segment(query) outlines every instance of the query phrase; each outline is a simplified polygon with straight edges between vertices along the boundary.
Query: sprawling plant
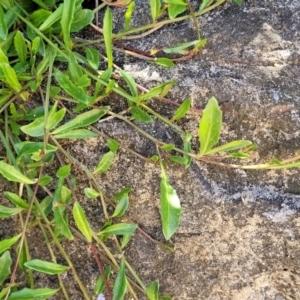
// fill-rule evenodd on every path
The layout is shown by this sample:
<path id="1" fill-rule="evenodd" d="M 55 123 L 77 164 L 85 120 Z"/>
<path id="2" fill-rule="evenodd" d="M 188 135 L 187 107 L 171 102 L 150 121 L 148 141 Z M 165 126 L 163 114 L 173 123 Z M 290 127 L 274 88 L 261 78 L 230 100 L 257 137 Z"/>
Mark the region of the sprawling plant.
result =
<path id="1" fill-rule="evenodd" d="M 215 98 L 209 99 L 200 119 L 198 132 L 199 150 L 195 151 L 191 146 L 192 135 L 178 126 L 176 122 L 192 110 L 190 99 L 185 99 L 174 112 L 173 117 L 168 119 L 152 109 L 149 104 L 150 99 L 158 99 L 177 105 L 164 97 L 176 82 L 165 82 L 149 90 L 138 85 L 130 75 L 113 64 L 113 49 L 167 67 L 172 67 L 176 61 L 192 58 L 205 44 L 196 25 L 197 40 L 147 52 L 143 52 L 133 49 L 128 50 L 121 42 L 123 38 L 143 37 L 168 24 L 192 18 L 197 25 L 196 17 L 208 12 L 227 1 L 203 0 L 198 11 L 194 10 L 189 2 L 184 0 L 150 0 L 149 12 L 154 22 L 134 30 L 130 26 L 135 3 L 122 0 L 115 2 L 104 2 L 92 10 L 82 8 L 82 0 L 34 0 L 2 0 L 0 4 L 0 105 L 1 119 L 0 138 L 5 151 L 0 162 L 0 173 L 5 180 L 14 183 L 13 188 L 3 193 L 7 204 L 0 204 L 0 218 L 18 217 L 20 225 L 19 234 L 0 241 L 0 299 L 48 299 L 60 289 L 66 300 L 70 298 L 60 275 L 70 269 L 86 300 L 91 299 L 71 260 L 61 244 L 61 240 L 83 239 L 89 245 L 100 272 L 94 291 L 99 299 L 123 299 L 126 293 L 138 300 L 137 291 L 145 294 L 150 300 L 171 298 L 159 294 L 159 283 L 155 280 L 146 287 L 126 260 L 123 251 L 136 230 L 148 235 L 125 215 L 129 205 L 130 188 L 125 188 L 111 199 L 102 192 L 96 177 L 110 168 L 120 148 L 125 148 L 121 140 L 112 139 L 108 133 L 97 130 L 93 125 L 101 119 L 115 118 L 125 122 L 156 144 L 157 154 L 151 157 L 144 157 L 127 148 L 141 158 L 154 163 L 161 169 L 160 191 L 161 195 L 160 209 L 163 235 L 168 241 L 177 230 L 182 212 L 179 199 L 167 176 L 166 167 L 170 162 L 182 164 L 188 169 L 193 159 L 232 168 L 255 169 L 278 169 L 300 166 L 299 157 L 281 161 L 275 160 L 259 165 L 231 164 L 232 160 L 247 158 L 256 147 L 248 140 L 237 140 L 218 146 L 222 123 L 222 112 Z M 64 149 L 62 140 L 73 139 L 86 139 L 101 136 L 106 140 L 107 150 L 92 171 Z M 84 191 L 89 199 L 99 199 L 106 220 L 99 232 L 93 230 L 75 193 L 76 179 L 72 173 L 72 165 L 82 170 L 89 182 Z M 179 133 L 182 139 L 182 147 L 159 140 L 138 126 L 139 122 L 152 122 L 157 118 Z M 34 227 L 38 227 L 45 239 L 52 261 L 31 258 L 26 232 Z M 47 288 L 35 288 L 32 270 L 54 276 L 58 276 L 60 285 L 57 289 Z M 124 30 L 116 35 L 112 31 L 113 18 L 110 6 L 126 7 Z M 125 112 L 117 113 L 108 105 L 101 104 L 104 98 L 108 104 L 112 91 L 127 100 L 128 108 Z M 89 25 L 102 34 L 103 38 L 93 41 L 74 38 L 74 34 Z M 25 274 L 28 288 L 19 288 L 17 282 L 17 271 Z M 65 261 L 65 265 L 59 264 L 52 250 L 52 244 L 58 248 Z M 116 257 L 105 243 L 109 237 L 114 241 L 119 252 Z M 56 166 L 55 161 L 61 165 L 51 178 L 47 170 Z M 99 258 L 100 247 L 107 255 L 105 266 Z M 102 28 L 98 28 L 98 11 L 103 11 Z M 78 231 L 69 224 L 71 217 L 75 221 Z M 154 241 L 169 251 L 173 249 L 160 242 Z M 115 210 L 110 214 L 107 209 L 108 202 Z M 16 256 L 12 258 L 12 248 L 16 244 Z M 54 184 L 55 189 L 52 193 L 48 187 Z M 122 77 L 125 87 L 117 82 Z M 91 24 L 96 14 L 96 23 Z M 103 47 L 103 54 L 97 47 Z M 127 221 L 120 223 L 120 217 Z M 239 5 L 241 0 L 233 0 Z M 37 195 L 45 195 L 44 199 Z"/>

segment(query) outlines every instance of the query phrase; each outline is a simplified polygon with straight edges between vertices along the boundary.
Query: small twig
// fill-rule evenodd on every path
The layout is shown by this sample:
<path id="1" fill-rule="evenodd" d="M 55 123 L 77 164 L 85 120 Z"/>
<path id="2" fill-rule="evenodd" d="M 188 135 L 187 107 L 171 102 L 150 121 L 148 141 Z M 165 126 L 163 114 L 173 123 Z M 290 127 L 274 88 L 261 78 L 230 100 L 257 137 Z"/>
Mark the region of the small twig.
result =
<path id="1" fill-rule="evenodd" d="M 89 244 L 90 248 L 92 252 L 96 262 L 99 270 L 103 279 L 104 283 L 106 287 L 107 292 L 109 295 L 110 299 L 113 299 L 113 294 L 110 286 L 106 278 L 103 267 L 101 263 L 97 254 L 97 251 L 95 247 L 92 242 L 90 243 Z"/>

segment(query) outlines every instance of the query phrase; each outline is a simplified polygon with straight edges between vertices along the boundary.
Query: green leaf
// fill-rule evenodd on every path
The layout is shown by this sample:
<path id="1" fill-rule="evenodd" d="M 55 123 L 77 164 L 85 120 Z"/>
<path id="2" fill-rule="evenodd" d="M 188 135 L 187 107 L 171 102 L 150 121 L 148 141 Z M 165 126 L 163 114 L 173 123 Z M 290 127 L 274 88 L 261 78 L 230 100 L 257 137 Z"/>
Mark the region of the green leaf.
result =
<path id="1" fill-rule="evenodd" d="M 151 14 L 153 22 L 153 23 L 156 22 L 157 19 L 160 13 L 161 3 L 161 1 L 159 0 L 150 0 L 150 4 Z"/>
<path id="2" fill-rule="evenodd" d="M 193 41 L 184 43 L 177 44 L 177 45 L 171 48 L 163 48 L 163 51 L 166 53 L 175 53 L 184 54 L 186 53 L 182 51 L 190 47 L 198 44 L 201 40 L 197 40 Z"/>
<path id="3" fill-rule="evenodd" d="M 151 122 L 153 122 L 153 119 L 144 111 L 138 107 L 136 106 L 135 106 L 131 109 L 132 119 L 148 123 Z"/>
<path id="4" fill-rule="evenodd" d="M 71 165 L 69 164 L 67 165 L 63 165 L 65 166 L 60 167 L 56 173 L 56 175 L 57 177 L 62 179 L 65 178 L 70 175 L 71 167 Z"/>
<path id="5" fill-rule="evenodd" d="M 232 142 L 231 142 L 221 146 L 214 148 L 207 152 L 206 151 L 207 156 L 208 154 L 212 154 L 220 152 L 226 152 L 236 150 L 238 150 L 247 146 L 252 145 L 252 142 L 247 140 L 237 140 Z"/>
<path id="6" fill-rule="evenodd" d="M 16 206 L 26 210 L 29 208 L 29 204 L 27 202 L 17 195 L 17 194 L 6 191 L 5 190 L 4 194 L 6 198 L 10 200 L 10 202 Z"/>
<path id="7" fill-rule="evenodd" d="M 120 191 L 120 192 L 115 195 L 113 199 L 119 201 L 126 195 L 128 195 L 131 190 L 131 188 L 130 187 L 126 187 L 124 188 Z"/>
<path id="8" fill-rule="evenodd" d="M 123 216 L 127 209 L 128 209 L 129 203 L 128 194 L 125 194 L 122 199 L 118 202 L 116 207 L 115 208 L 113 215 L 112 214 L 111 218 L 115 217 L 119 217 Z"/>
<path id="9" fill-rule="evenodd" d="M 58 125 L 63 118 L 66 112 L 65 108 L 60 109 L 58 112 L 55 112 L 55 108 L 53 108 L 49 113 L 48 117 L 47 124 L 45 124 L 45 117 L 43 116 L 34 120 L 34 121 L 26 125 L 20 127 L 21 131 L 30 136 L 34 137 L 38 137 L 43 136 L 45 132 L 45 128 L 49 130 L 50 130 Z"/>
<path id="10" fill-rule="evenodd" d="M 8 293 L 9 295 L 10 289 L 11 291 L 11 286 L 8 286 L 6 287 L 1 290 L 0 291 L 0 299 L 6 299 L 4 298 Z"/>
<path id="11" fill-rule="evenodd" d="M 71 51 L 69 51 L 67 55 L 68 55 L 68 70 L 71 77 L 78 86 L 78 79 L 83 75 L 83 71 L 81 67 L 79 65 L 77 60 L 76 59 L 75 54 Z"/>
<path id="12" fill-rule="evenodd" d="M 25 62 L 27 58 L 28 51 L 26 43 L 21 32 L 19 31 L 17 31 L 14 38 L 14 46 L 16 50 L 18 57 L 21 62 Z"/>
<path id="13" fill-rule="evenodd" d="M 209 4 L 213 2 L 212 0 L 203 0 L 200 7 L 199 6 L 199 11 L 200 11 L 207 7 L 208 5 Z"/>
<path id="14" fill-rule="evenodd" d="M 206 154 L 218 141 L 222 125 L 222 114 L 217 101 L 214 97 L 210 99 L 203 112 L 198 132 L 198 136 L 200 144 L 200 150 L 199 155 L 202 156 Z"/>
<path id="15" fill-rule="evenodd" d="M 76 1 L 74 0 L 64 0 L 64 2 L 62 14 L 60 23 L 61 25 L 64 42 L 66 48 L 70 50 L 72 47 L 72 43 L 70 35 L 71 30 L 71 26 L 75 10 L 75 5 Z"/>
<path id="16" fill-rule="evenodd" d="M 166 151 L 170 151 L 174 149 L 175 147 L 175 145 L 173 144 L 163 144 L 165 145 L 161 146 L 161 150 L 162 149 Z"/>
<path id="17" fill-rule="evenodd" d="M 121 261 L 120 268 L 118 272 L 117 276 L 113 289 L 113 300 L 122 300 L 126 292 L 127 288 L 127 281 L 125 273 L 125 265 L 123 261 Z"/>
<path id="18" fill-rule="evenodd" d="M 103 279 L 102 275 L 100 275 L 97 280 L 95 285 L 94 292 L 97 295 L 101 294 L 104 291 L 105 287 L 105 283 Z M 108 280 L 110 276 L 111 272 L 111 266 L 107 266 L 104 271 L 105 276 L 106 280 Z"/>
<path id="19" fill-rule="evenodd" d="M 158 280 L 154 280 L 156 281 L 151 282 L 149 286 L 146 289 L 146 293 L 149 300 L 158 300 L 159 298 L 159 284 Z"/>
<path id="20" fill-rule="evenodd" d="M 121 249 L 124 249 L 126 247 L 132 236 L 132 234 L 124 234 L 122 238 L 121 245 L 120 244 Z"/>
<path id="21" fill-rule="evenodd" d="M 69 77 L 57 69 L 55 69 L 54 74 L 54 76 L 61 88 L 68 94 L 80 103 L 87 104 L 89 104 L 92 99 L 92 98 L 88 96 L 87 91 L 82 88 L 75 85 L 69 78 Z"/>
<path id="22" fill-rule="evenodd" d="M 73 216 L 77 226 L 81 233 L 83 234 L 86 239 L 88 243 L 92 242 L 92 231 L 89 225 L 84 212 L 82 208 L 78 202 L 77 201 L 74 203 L 73 210 Z"/>
<path id="23" fill-rule="evenodd" d="M 230 153 L 228 156 L 230 157 L 242 159 L 245 159 L 249 157 L 249 154 L 240 152 L 235 152 L 237 153 Z"/>
<path id="24" fill-rule="evenodd" d="M 189 111 L 191 104 L 191 99 L 189 98 L 183 101 L 183 102 L 176 111 L 173 118 L 172 117 L 172 121 L 178 120 L 185 116 L 188 111 Z"/>
<path id="25" fill-rule="evenodd" d="M 111 151 L 105 153 L 102 157 L 99 163 L 96 168 L 93 172 L 94 174 L 97 173 L 102 173 L 108 170 L 111 166 L 113 162 L 115 154 Z"/>
<path id="26" fill-rule="evenodd" d="M 94 189 L 92 188 L 85 188 L 84 191 L 85 195 L 90 199 L 92 199 L 96 198 L 101 194 Z"/>
<path id="27" fill-rule="evenodd" d="M 124 15 L 125 22 L 124 25 L 124 31 L 125 31 L 129 30 L 131 22 L 132 14 L 134 10 L 135 6 L 135 2 L 133 1 L 131 2 L 130 2 Z"/>
<path id="28" fill-rule="evenodd" d="M 73 236 L 69 228 L 67 220 L 66 211 L 65 213 L 66 209 L 64 206 L 57 206 L 53 208 L 54 218 L 56 226 L 56 228 L 60 231 L 58 232 L 71 240 L 73 239 Z"/>
<path id="29" fill-rule="evenodd" d="M 6 40 L 8 33 L 8 29 L 6 17 L 1 5 L 0 6 L 0 39 L 5 40 Z"/>
<path id="30" fill-rule="evenodd" d="M 171 155 L 167 157 L 169 158 L 169 159 L 174 162 L 179 163 L 186 165 L 188 163 L 188 159 L 185 155 L 184 157 L 174 156 Z"/>
<path id="31" fill-rule="evenodd" d="M 12 262 L 9 251 L 6 251 L 1 255 L 0 260 L 0 287 L 2 284 L 11 272 L 11 266 Z"/>
<path id="32" fill-rule="evenodd" d="M 132 76 L 125 72 L 126 71 L 120 70 L 120 74 L 124 79 L 129 87 L 130 91 L 132 95 L 132 96 L 136 97 L 138 96 L 138 92 L 136 83 Z"/>
<path id="33" fill-rule="evenodd" d="M 59 264 L 36 259 L 33 260 L 29 261 L 24 264 L 27 268 L 43 273 L 51 275 L 53 275 L 61 274 L 70 268 L 68 266 L 64 266 Z"/>
<path id="34" fill-rule="evenodd" d="M 12 166 L 2 161 L 0 161 L 0 172 L 4 178 L 5 176 L 5 178 L 10 181 L 22 183 L 27 184 L 33 184 L 36 182 L 28 178 L 15 168 Z"/>
<path id="35" fill-rule="evenodd" d="M 8 299 L 9 300 L 33 300 L 37 299 L 38 300 L 43 299 L 47 299 L 54 295 L 54 294 L 58 292 L 59 289 L 41 288 L 34 289 L 24 288 L 24 289 L 14 292 L 11 293 Z"/>
<path id="36" fill-rule="evenodd" d="M 164 0 L 165 3 L 168 3 L 177 5 L 181 5 L 185 6 L 187 5 L 185 1 L 186 0 Z"/>
<path id="37" fill-rule="evenodd" d="M 86 48 L 86 56 L 88 64 L 93 68 L 93 69 L 98 70 L 99 66 L 99 51 L 97 49 L 93 48 Z"/>
<path id="38" fill-rule="evenodd" d="M 187 8 L 186 9 L 186 5 L 180 5 L 171 3 L 169 7 L 168 8 L 168 14 L 170 19 L 172 19 L 176 18 L 179 14 L 184 12 Z"/>
<path id="39" fill-rule="evenodd" d="M 300 161 L 296 161 L 296 162 L 286 164 L 278 165 L 278 164 L 271 166 L 273 165 L 266 165 L 266 169 L 286 169 L 291 168 L 300 167 Z"/>
<path id="40" fill-rule="evenodd" d="M 75 129 L 77 130 L 72 130 L 59 134 L 54 134 L 53 136 L 57 139 L 86 139 L 99 136 L 98 135 L 98 134 L 92 131 L 85 129 Z"/>
<path id="41" fill-rule="evenodd" d="M 51 176 L 45 175 L 41 177 L 39 181 L 39 185 L 42 187 L 46 186 L 48 184 L 53 180 Z"/>
<path id="42" fill-rule="evenodd" d="M 52 134 L 65 133 L 69 131 L 74 129 L 83 127 L 88 126 L 94 123 L 104 116 L 109 109 L 109 107 L 102 107 L 103 110 L 95 109 L 93 109 L 87 112 L 85 112 L 77 116 L 70 121 L 55 129 L 52 133 Z"/>
<path id="43" fill-rule="evenodd" d="M 139 96 L 138 99 L 139 102 L 142 101 L 150 99 L 154 97 L 160 96 L 162 97 L 166 95 L 167 93 L 173 86 L 173 85 L 177 82 L 173 80 L 168 82 L 167 82 L 157 86 L 153 88 L 148 92 L 144 94 Z"/>
<path id="44" fill-rule="evenodd" d="M 238 5 L 241 5 L 243 1 L 244 0 L 234 0 L 232 1 Z"/>
<path id="45" fill-rule="evenodd" d="M 98 235 L 120 235 L 131 234 L 136 230 L 137 226 L 136 224 L 122 223 L 118 223 L 120 224 L 115 224 L 107 227 L 99 232 Z"/>
<path id="46" fill-rule="evenodd" d="M 116 140 L 112 139 L 107 139 L 107 144 L 111 152 L 112 151 L 114 153 L 116 153 L 119 147 L 119 143 Z"/>
<path id="47" fill-rule="evenodd" d="M 21 212 L 24 209 L 17 207 L 7 207 L 0 204 L 0 218 L 7 218 L 12 216 L 16 214 Z"/>
<path id="48" fill-rule="evenodd" d="M 108 68 L 112 68 L 113 64 L 112 47 L 112 14 L 110 9 L 108 8 L 107 8 L 105 13 L 103 26 L 104 44 L 105 42 L 106 53 L 108 64 Z"/>
<path id="49" fill-rule="evenodd" d="M 1 63 L 0 64 L 0 71 L 2 68 L 2 70 L 4 74 L 4 81 L 12 88 L 14 92 L 19 93 L 22 89 L 22 87 L 20 83 L 14 70 L 8 63 L 3 62 Z M 29 93 L 27 92 L 21 92 L 20 95 L 21 98 L 26 101 L 27 99 L 28 101 Z"/>
<path id="50" fill-rule="evenodd" d="M 18 241 L 21 236 L 21 234 L 17 235 L 11 238 L 2 240 L 0 242 L 0 254 L 1 254 L 8 249 L 14 244 Z M 1 277 L 1 273 L 0 271 L 0 275 Z M 0 285 L 2 284 L 0 281 Z"/>
<path id="51" fill-rule="evenodd" d="M 170 239 L 177 229 L 179 225 L 180 221 L 181 213 L 181 209 L 180 202 L 175 189 L 170 185 L 163 167 L 161 162 L 161 180 L 160 187 L 161 197 L 160 206 L 162 222 L 163 231 L 164 237 L 168 240 Z"/>
<path id="52" fill-rule="evenodd" d="M 154 61 L 155 64 L 170 68 L 174 66 L 174 62 L 171 59 L 162 57 L 160 58 L 158 58 L 155 60 Z"/>
<path id="53" fill-rule="evenodd" d="M 73 32 L 77 32 L 79 31 L 88 25 L 93 21 L 94 15 L 93 11 L 88 9 L 80 9 L 79 11 L 75 13 L 71 26 L 70 31 Z"/>
<path id="54" fill-rule="evenodd" d="M 62 14 L 64 6 L 64 4 L 60 4 L 56 10 L 50 14 L 48 18 L 43 22 L 39 28 L 40 31 L 44 31 L 52 26 L 53 24 L 61 19 Z"/>

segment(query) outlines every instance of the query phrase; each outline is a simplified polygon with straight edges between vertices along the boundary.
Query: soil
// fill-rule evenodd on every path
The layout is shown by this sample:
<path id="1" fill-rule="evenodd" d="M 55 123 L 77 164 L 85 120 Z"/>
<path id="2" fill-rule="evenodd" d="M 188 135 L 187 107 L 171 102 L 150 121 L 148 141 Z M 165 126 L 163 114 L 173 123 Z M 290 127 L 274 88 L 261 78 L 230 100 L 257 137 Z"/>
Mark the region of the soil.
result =
<path id="1" fill-rule="evenodd" d="M 125 250 L 125 256 L 147 286 L 154 279 L 159 279 L 161 293 L 170 296 L 175 300 L 300 300 L 300 202 L 299 169 L 291 169 L 276 171 L 251 171 L 235 170 L 194 161 L 189 169 L 173 164 L 167 170 L 168 176 L 180 199 L 183 210 L 181 223 L 177 232 L 167 244 L 175 249 L 173 253 L 167 252 L 137 231 Z M 174 68 L 168 69 L 116 53 L 116 62 L 135 78 L 138 83 L 148 88 L 174 78 L 178 81 L 167 97 L 179 103 L 190 95 L 193 107 L 202 109 L 211 96 L 217 98 L 223 110 L 223 126 L 220 144 L 237 139 L 249 139 L 258 146 L 258 152 L 244 163 L 264 163 L 275 157 L 279 159 L 289 158 L 300 152 L 300 92 L 299 87 L 300 65 L 300 0 L 244 0 L 241 6 L 228 3 L 205 15 L 198 18 L 202 37 L 207 38 L 207 46 L 196 56 L 189 60 L 176 63 Z M 111 197 L 124 187 L 131 186 L 129 216 L 133 220 L 154 239 L 166 243 L 162 234 L 159 210 L 159 193 L 160 171 L 158 167 L 143 160 L 122 148 L 109 171 L 97 177 L 99 183 L 105 193 Z M 197 38 L 191 21 L 184 21 L 163 28 L 148 37 L 125 43 L 142 51 L 175 45 Z M 126 124 L 113 119 L 107 122 L 99 122 L 96 127 L 145 157 L 155 155 L 155 145 Z M 64 240 L 63 244 L 91 296 L 94 285 L 99 274 L 96 264 L 85 243 L 77 238 L 71 242 Z M 96 166 L 101 156 L 107 149 L 102 138 L 95 138 L 85 141 L 74 141 L 65 145 L 66 149 L 85 165 L 92 169 Z M 87 199 L 82 190 L 89 184 L 79 170 L 72 168 L 73 175 L 78 176 L 76 193 L 94 230 L 98 232 L 105 221 L 99 202 Z M 156 120 L 148 124 L 138 123 L 144 130 L 167 142 L 180 143 L 180 137 L 168 127 Z M 31 257 L 50 260 L 43 238 L 37 229 L 28 231 Z M 191 114 L 178 124 L 193 134 L 194 146 L 197 150 L 197 128 L 200 116 Z M 137 1 L 132 27 L 149 23 L 150 17 L 145 13 L 147 5 L 144 1 Z M 73 279 L 71 272 L 67 272 L 63 278 L 72 300 L 84 299 Z M 11 219 L 0 220 L 0 240 L 18 232 L 17 224 Z M 164 116 L 171 117 L 177 107 L 153 100 L 150 105 Z M 35 274 L 37 287 L 58 287 L 57 278 Z M 113 9 L 115 31 L 122 29 L 124 9 Z M 114 94 L 110 100 L 115 107 L 123 101 Z M 4 191 L 13 188 L 4 183 L 0 188 Z M 98 37 L 96 33 L 88 31 L 91 40 Z M 64 299 L 61 294 L 50 299 Z M 63 257 L 57 256 L 58 261 L 64 262 Z M 140 294 L 139 299 L 146 299 Z"/>

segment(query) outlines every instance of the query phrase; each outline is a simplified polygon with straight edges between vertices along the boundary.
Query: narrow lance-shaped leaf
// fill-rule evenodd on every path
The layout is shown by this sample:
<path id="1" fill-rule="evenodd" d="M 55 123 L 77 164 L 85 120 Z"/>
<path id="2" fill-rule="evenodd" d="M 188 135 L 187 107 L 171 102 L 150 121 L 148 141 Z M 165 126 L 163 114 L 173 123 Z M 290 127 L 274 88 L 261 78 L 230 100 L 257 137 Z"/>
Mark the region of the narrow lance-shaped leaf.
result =
<path id="1" fill-rule="evenodd" d="M 55 69 L 54 74 L 55 78 L 59 84 L 62 89 L 68 94 L 80 103 L 87 104 L 91 101 L 91 97 L 89 97 L 86 91 L 82 88 L 75 85 L 69 78 L 69 77 L 57 69 Z"/>
<path id="2" fill-rule="evenodd" d="M 200 7 L 199 6 L 199 11 L 203 10 L 204 8 L 208 6 L 208 4 L 212 3 L 214 1 L 212 0 L 203 0 Z"/>
<path id="3" fill-rule="evenodd" d="M 199 43 L 199 40 L 197 40 L 193 41 L 184 43 L 181 43 L 171 48 L 165 48 L 162 50 L 166 53 L 178 53 L 182 54 L 186 52 L 181 52 L 184 50 Z"/>
<path id="4" fill-rule="evenodd" d="M 93 21 L 94 15 L 93 11 L 88 9 L 80 9 L 79 11 L 75 13 L 74 17 L 72 22 L 70 31 L 73 32 L 77 32 L 82 29 L 88 25 Z"/>
<path id="5" fill-rule="evenodd" d="M 99 51 L 94 48 L 86 48 L 86 56 L 88 63 L 93 69 L 98 70 L 99 66 Z"/>
<path id="6" fill-rule="evenodd" d="M 85 194 L 88 198 L 93 199 L 99 196 L 101 194 L 94 189 L 92 188 L 85 188 L 84 191 Z"/>
<path id="7" fill-rule="evenodd" d="M 170 239 L 177 229 L 179 225 L 180 221 L 181 213 L 181 209 L 180 202 L 175 189 L 171 186 L 168 180 L 162 164 L 161 165 L 161 180 L 160 187 L 161 197 L 160 206 L 162 222 L 163 231 L 164 237 L 168 240 Z"/>
<path id="8" fill-rule="evenodd" d="M 161 2 L 160 0 L 150 0 L 150 4 L 151 14 L 153 22 L 156 22 L 156 20 L 158 17 L 160 12 Z"/>
<path id="9" fill-rule="evenodd" d="M 16 214 L 21 212 L 24 209 L 17 207 L 7 207 L 0 204 L 0 218 L 8 218 Z"/>
<path id="10" fill-rule="evenodd" d="M 17 31 L 14 38 L 14 46 L 16 50 L 18 57 L 21 62 L 25 62 L 27 58 L 28 51 L 26 43 L 22 34 L 20 31 Z"/>
<path id="11" fill-rule="evenodd" d="M 36 182 L 28 178 L 19 171 L 12 166 L 2 161 L 0 161 L 0 172 L 4 178 L 5 176 L 5 178 L 10 181 L 22 183 L 27 184 L 32 184 Z"/>
<path id="12" fill-rule="evenodd" d="M 187 112 L 189 111 L 191 103 L 191 99 L 189 98 L 185 100 L 184 100 L 182 104 L 179 106 L 174 115 L 172 119 L 172 121 L 178 120 L 186 115 Z"/>
<path id="13" fill-rule="evenodd" d="M 183 1 L 178 1 L 184 5 L 180 5 L 172 3 L 170 5 L 168 8 L 168 14 L 170 19 L 174 19 L 178 15 L 186 10 L 186 4 L 183 4 Z"/>
<path id="14" fill-rule="evenodd" d="M 155 64 L 170 68 L 174 66 L 174 64 L 172 60 L 168 58 L 162 57 L 160 58 L 158 58 L 152 62 L 156 63 Z"/>
<path id="15" fill-rule="evenodd" d="M 108 68 L 111 68 L 113 64 L 112 47 L 112 14 L 110 9 L 108 8 L 107 8 L 105 13 L 104 20 L 103 29 L 104 41 L 106 50 L 106 54 L 108 63 Z"/>
<path id="16" fill-rule="evenodd" d="M 43 31 L 49 28 L 56 22 L 60 20 L 63 12 L 64 4 L 60 4 L 56 10 L 50 14 L 48 18 L 43 22 L 39 28 L 40 31 Z"/>
<path id="17" fill-rule="evenodd" d="M 102 293 L 104 291 L 105 287 L 105 283 L 103 279 L 102 275 L 100 275 L 97 280 L 95 285 L 94 292 L 94 293 L 98 295 Z M 106 280 L 108 280 L 110 276 L 111 270 L 111 266 L 107 266 L 104 271 L 104 273 Z"/>
<path id="18" fill-rule="evenodd" d="M 15 204 L 14 205 L 23 209 L 27 209 L 29 208 L 29 204 L 27 202 L 17 195 L 17 194 L 6 191 L 4 193 L 5 197 L 9 199 L 11 203 Z"/>
<path id="19" fill-rule="evenodd" d="M 11 272 L 11 270 L 10 270 L 12 262 L 9 251 L 6 251 L 1 255 L 0 260 L 0 287 L 2 284 Z"/>
<path id="20" fill-rule="evenodd" d="M 158 280 L 151 282 L 149 286 L 146 289 L 146 293 L 149 300 L 158 300 L 159 298 L 159 284 Z"/>
<path id="21" fill-rule="evenodd" d="M 132 117 L 135 121 L 136 120 L 148 123 L 151 122 L 153 122 L 153 120 L 148 113 L 147 113 L 141 109 L 137 106 L 134 106 L 131 110 Z"/>
<path id="22" fill-rule="evenodd" d="M 66 271 L 69 267 L 68 266 L 64 266 L 59 264 L 36 259 L 29 261 L 24 264 L 27 268 L 43 273 L 51 275 L 61 274 Z"/>
<path id="23" fill-rule="evenodd" d="M 198 132 L 198 136 L 200 144 L 200 156 L 204 155 L 218 142 L 222 124 L 222 114 L 217 101 L 214 97 L 210 99 L 203 112 L 200 123 Z"/>
<path id="24" fill-rule="evenodd" d="M 117 276 L 113 289 L 113 300 L 122 300 L 126 292 L 127 288 L 127 281 L 125 273 L 125 265 L 123 261 L 121 261 L 120 268 L 118 272 Z"/>
<path id="25" fill-rule="evenodd" d="M 78 202 L 76 201 L 73 207 L 73 216 L 77 226 L 81 233 L 83 234 L 89 244 L 92 240 L 92 231 L 89 225 L 84 212 L 82 208 Z"/>
<path id="26" fill-rule="evenodd" d="M 11 293 L 9 299 L 10 300 L 18 300 L 22 299 L 23 300 L 42 299 L 47 299 L 54 295 L 60 289 L 41 288 L 34 289 L 24 288 L 24 289 L 17 291 Z"/>
<path id="27" fill-rule="evenodd" d="M 20 234 L 18 235 L 17 235 L 11 238 L 2 240 L 1 242 L 0 240 L 0 254 L 1 254 L 8 249 L 14 244 L 18 241 L 21 236 L 21 234 Z"/>
<path id="28" fill-rule="evenodd" d="M 75 6 L 76 2 L 75 0 L 64 0 L 64 4 L 61 18 L 61 22 L 60 20 L 63 36 L 64 42 L 67 49 L 71 49 L 72 45 L 72 43 L 70 35 L 71 29 L 71 25 L 73 18 L 75 10 Z"/>
<path id="29" fill-rule="evenodd" d="M 252 145 L 252 142 L 247 140 L 237 140 L 218 147 L 214 148 L 207 152 L 205 153 L 208 154 L 212 154 L 220 152 L 225 152 L 242 149 L 243 148 L 247 146 Z"/>
<path id="30" fill-rule="evenodd" d="M 86 139 L 98 136 L 98 134 L 92 131 L 85 129 L 75 129 L 77 130 L 72 130 L 59 134 L 53 134 L 54 138 L 59 139 Z"/>
<path id="31" fill-rule="evenodd" d="M 138 92 L 136 83 L 132 76 L 125 72 L 126 71 L 120 70 L 120 73 L 121 75 L 124 79 L 129 87 L 131 94 L 135 97 L 139 96 L 138 95 Z"/>
<path id="32" fill-rule="evenodd" d="M 128 6 L 126 11 L 124 15 L 125 21 L 124 27 L 124 31 L 127 31 L 130 27 L 132 15 L 135 7 L 135 3 L 133 0 Z"/>
<path id="33" fill-rule="evenodd" d="M 118 223 L 120 224 L 115 224 L 107 227 L 99 232 L 98 235 L 102 235 L 100 234 L 107 235 L 118 235 L 131 234 L 136 230 L 137 226 L 136 224 L 124 223 Z"/>
<path id="34" fill-rule="evenodd" d="M 1 4 L 0 6 L 0 39 L 5 40 L 6 40 L 8 34 L 8 30 L 7 23 L 4 11 L 3 10 Z"/>
<path id="35" fill-rule="evenodd" d="M 123 216 L 127 209 L 128 209 L 129 203 L 128 194 L 125 194 L 122 199 L 118 202 L 115 208 L 113 215 L 110 217 L 119 217 Z"/>
<path id="36" fill-rule="evenodd" d="M 52 134 L 64 133 L 74 129 L 88 126 L 94 123 L 100 119 L 100 118 L 106 114 L 106 111 L 110 108 L 106 107 L 102 109 L 104 109 L 105 110 L 93 109 L 87 112 L 85 112 L 77 116 L 70 121 L 57 128 L 53 131 L 52 130 Z"/>
<path id="37" fill-rule="evenodd" d="M 102 156 L 102 157 L 99 163 L 93 172 L 94 173 L 102 173 L 108 170 L 111 166 L 113 162 L 114 156 L 115 156 L 114 152 L 110 151 L 106 153 Z"/>

